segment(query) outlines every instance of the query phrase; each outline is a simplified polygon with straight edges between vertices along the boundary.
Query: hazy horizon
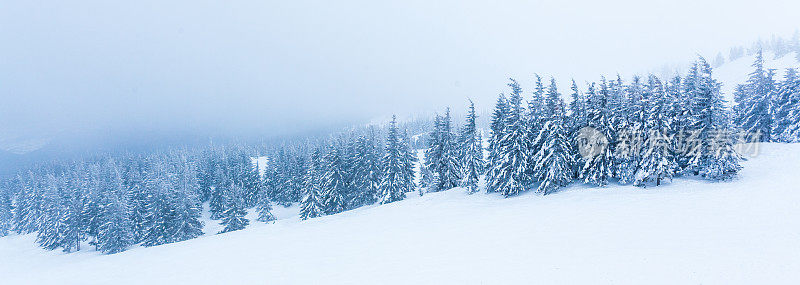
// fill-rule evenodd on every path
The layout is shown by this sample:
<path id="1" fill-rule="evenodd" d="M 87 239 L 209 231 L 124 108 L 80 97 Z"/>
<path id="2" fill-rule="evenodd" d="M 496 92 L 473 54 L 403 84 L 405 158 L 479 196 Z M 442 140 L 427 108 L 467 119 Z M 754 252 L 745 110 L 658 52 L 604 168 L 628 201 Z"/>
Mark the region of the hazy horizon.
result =
<path id="1" fill-rule="evenodd" d="M 83 140 L 113 141 L 146 137 L 265 136 L 289 135 L 387 117 L 391 114 L 408 115 L 433 112 L 447 106 L 462 108 L 470 97 L 483 109 L 489 108 L 509 77 L 515 77 L 529 87 L 533 73 L 567 79 L 593 80 L 604 74 L 648 72 L 665 65 L 686 64 L 699 54 L 711 57 L 735 45 L 743 45 L 774 34 L 789 37 L 800 25 L 795 11 L 800 11 L 800 3 L 789 1 L 763 1 L 759 4 L 718 1 L 580 1 L 569 3 L 558 1 L 515 2 L 477 1 L 393 1 L 388 3 L 304 1 L 277 2 L 149 1 L 130 2 L 84 1 L 55 2 L 3 1 L 0 17 L 0 91 L 3 103 L 0 107 L 0 142 L 68 137 L 79 144 Z"/>

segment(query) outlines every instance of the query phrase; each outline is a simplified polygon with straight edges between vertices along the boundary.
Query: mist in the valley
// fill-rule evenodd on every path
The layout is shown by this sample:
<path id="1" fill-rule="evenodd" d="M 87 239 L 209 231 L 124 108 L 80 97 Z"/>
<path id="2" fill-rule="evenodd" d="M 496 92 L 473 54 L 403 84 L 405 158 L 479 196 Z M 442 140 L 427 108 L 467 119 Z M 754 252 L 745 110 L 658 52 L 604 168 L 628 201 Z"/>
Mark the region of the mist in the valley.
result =
<path id="1" fill-rule="evenodd" d="M 799 26 L 800 2 L 783 0 L 757 1 L 524 1 L 151 1 L 26 1 L 4 0 L 0 4 L 0 150 L 18 155 L 59 144 L 48 156 L 61 152 L 85 152 L 101 146 L 153 147 L 157 145 L 203 142 L 212 137 L 258 138 L 300 134 L 387 118 L 392 114 L 407 115 L 441 110 L 445 106 L 464 109 L 468 98 L 475 100 L 481 110 L 489 109 L 510 76 L 529 86 L 533 73 L 560 78 L 558 82 L 595 80 L 602 74 L 648 72 L 666 64 L 687 63 L 699 54 L 711 57 L 730 48 L 775 34 L 788 36 Z"/>

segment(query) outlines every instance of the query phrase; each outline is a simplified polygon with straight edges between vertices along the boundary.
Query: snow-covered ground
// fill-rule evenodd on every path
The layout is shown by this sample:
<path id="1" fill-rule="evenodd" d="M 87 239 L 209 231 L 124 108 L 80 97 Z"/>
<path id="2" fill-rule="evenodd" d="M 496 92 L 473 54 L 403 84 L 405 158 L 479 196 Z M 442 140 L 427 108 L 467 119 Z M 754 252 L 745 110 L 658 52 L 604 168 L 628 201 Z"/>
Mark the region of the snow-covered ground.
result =
<path id="1" fill-rule="evenodd" d="M 407 200 L 382 206 L 371 206 L 335 215 L 299 222 L 294 209 L 275 209 L 280 220 L 273 224 L 255 223 L 245 230 L 219 235 L 209 234 L 194 240 L 149 248 L 138 247 L 116 255 L 103 255 L 91 251 L 68 254 L 46 251 L 36 247 L 33 235 L 0 238 L 0 283 L 5 284 L 509 284 L 588 284 L 602 283 L 625 284 L 798 284 L 800 280 L 800 170 L 800 144 L 767 144 L 759 156 L 746 162 L 739 178 L 733 182 L 715 183 L 692 179 L 680 179 L 667 186 L 643 189 L 625 186 L 598 188 L 575 185 L 561 192 L 543 197 L 531 193 L 508 199 L 486 194 L 468 195 L 461 189 L 418 196 L 412 192 Z"/>

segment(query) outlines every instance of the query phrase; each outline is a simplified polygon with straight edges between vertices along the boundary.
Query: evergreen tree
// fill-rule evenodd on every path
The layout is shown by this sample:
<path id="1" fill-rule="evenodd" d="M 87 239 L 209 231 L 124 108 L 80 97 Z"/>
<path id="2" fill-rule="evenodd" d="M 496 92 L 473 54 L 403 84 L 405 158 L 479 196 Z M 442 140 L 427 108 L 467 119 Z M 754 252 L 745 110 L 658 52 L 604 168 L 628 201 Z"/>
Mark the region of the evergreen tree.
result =
<path id="1" fill-rule="evenodd" d="M 344 195 L 348 190 L 347 176 L 342 152 L 339 146 L 335 145 L 330 145 L 323 159 L 324 167 L 325 170 L 322 177 L 323 189 L 322 193 L 323 211 L 328 215 L 335 214 L 344 211 L 346 208 Z"/>
<path id="2" fill-rule="evenodd" d="M 245 197 L 247 189 L 239 183 L 233 183 L 230 187 L 226 187 L 224 193 L 225 209 L 222 215 L 222 219 L 221 224 L 225 226 L 223 230 L 218 233 L 224 233 L 244 229 L 250 222 L 244 217 L 247 214 Z"/>
<path id="3" fill-rule="evenodd" d="M 503 94 L 500 94 L 491 117 L 489 144 L 488 145 L 488 155 L 486 169 L 486 189 L 487 193 L 498 192 L 494 185 L 501 185 L 499 168 L 493 167 L 500 164 L 501 158 L 501 152 L 500 143 L 505 127 L 506 117 L 508 113 L 508 109 L 507 100 Z M 423 168 L 423 179 L 425 179 L 425 173 Z"/>
<path id="4" fill-rule="evenodd" d="M 322 178 L 321 178 L 323 169 L 322 166 L 321 155 L 318 150 L 314 150 L 310 157 L 310 164 L 305 177 L 305 182 L 303 188 L 305 195 L 301 202 L 300 218 L 304 220 L 321 216 L 324 214 L 322 201 L 319 196 L 320 187 Z"/>
<path id="5" fill-rule="evenodd" d="M 133 222 L 131 219 L 131 210 L 126 196 L 122 189 L 118 189 L 111 191 L 106 191 L 103 196 L 103 223 L 100 227 L 97 239 L 97 248 L 101 251 L 110 254 L 112 254 L 124 251 L 135 243 L 134 228 Z"/>
<path id="6" fill-rule="evenodd" d="M 441 131 L 442 123 L 442 117 L 437 114 L 434 119 L 433 130 L 429 133 L 428 144 L 428 149 L 425 150 L 424 155 L 424 164 L 422 168 L 422 181 L 423 187 L 425 187 L 427 192 L 435 192 L 440 190 L 439 188 L 438 170 L 444 155 L 441 141 L 442 129 Z"/>
<path id="7" fill-rule="evenodd" d="M 357 137 L 355 144 L 355 151 L 353 159 L 355 159 L 354 180 L 356 195 L 350 203 L 355 207 L 372 204 L 378 201 L 377 200 L 380 182 L 381 164 L 381 158 L 380 149 L 375 135 L 375 131 L 374 127 L 370 127 L 367 134 Z"/>
<path id="8" fill-rule="evenodd" d="M 497 153 L 496 164 L 491 165 L 492 169 L 490 171 L 491 177 L 489 181 L 491 189 L 501 193 L 506 197 L 512 196 L 524 191 L 531 182 L 529 167 L 530 160 L 529 156 L 531 148 L 527 137 L 529 130 L 526 126 L 523 114 L 522 103 L 522 89 L 516 81 L 511 79 L 510 87 L 513 89 L 509 101 L 508 112 L 505 116 L 505 121 L 501 136 L 497 144 Z"/>
<path id="9" fill-rule="evenodd" d="M 638 186 L 642 186 L 649 182 L 654 182 L 657 186 L 662 184 L 666 180 L 671 180 L 675 173 L 678 166 L 670 146 L 670 134 L 674 133 L 673 127 L 675 118 L 671 114 L 671 107 L 674 103 L 673 99 L 669 94 L 665 92 L 664 87 L 660 80 L 653 75 L 650 75 L 645 91 L 647 100 L 644 103 L 646 117 L 644 126 L 646 138 L 642 150 L 642 160 L 636 172 L 634 184 Z"/>
<path id="10" fill-rule="evenodd" d="M 771 75 L 772 73 L 765 70 L 763 64 L 763 57 L 762 52 L 760 49 L 756 55 L 756 59 L 753 65 L 754 71 L 750 74 L 747 82 L 741 89 L 737 97 L 740 101 L 737 102 L 737 111 L 735 123 L 740 126 L 746 131 L 757 136 L 758 141 L 769 141 L 772 139 L 773 117 L 772 112 L 775 107 L 772 98 L 772 93 L 773 85 Z"/>
<path id="11" fill-rule="evenodd" d="M 272 209 L 271 203 L 267 194 L 265 191 L 259 193 L 256 209 L 258 213 L 258 217 L 257 220 L 266 223 L 274 221 L 275 219 L 274 215 L 271 213 Z"/>
<path id="12" fill-rule="evenodd" d="M 603 78 L 600 85 L 600 90 L 596 92 L 594 84 L 590 84 L 587 93 L 588 98 L 587 111 L 587 125 L 592 128 L 583 130 L 592 130 L 581 134 L 586 142 L 592 149 L 581 151 L 589 155 L 582 156 L 582 166 L 580 171 L 580 175 L 586 183 L 602 186 L 606 185 L 613 172 L 611 165 L 613 161 L 613 150 L 610 143 L 612 137 L 611 132 L 613 118 L 610 114 L 608 99 L 610 95 L 606 80 Z"/>
<path id="13" fill-rule="evenodd" d="M 408 193 L 415 190 L 416 186 L 414 182 L 415 175 L 414 168 L 418 161 L 414 151 L 412 150 L 411 145 L 411 140 L 408 134 L 408 130 L 404 130 L 402 139 L 401 143 L 401 147 L 402 175 L 405 189 Z"/>
<path id="14" fill-rule="evenodd" d="M 410 183 L 409 185 L 410 178 L 406 175 L 410 172 L 404 167 L 408 167 L 404 163 L 404 148 L 400 139 L 397 127 L 396 117 L 393 116 L 386 142 L 386 148 L 384 158 L 384 169 L 382 175 L 383 179 L 380 186 L 381 194 L 380 203 L 384 204 L 402 200 L 406 197 L 405 193 L 409 191 Z"/>
<path id="15" fill-rule="evenodd" d="M 644 102 L 649 99 L 644 96 L 643 88 L 640 77 L 634 76 L 631 84 L 627 86 L 624 97 L 618 107 L 613 111 L 619 119 L 616 125 L 616 137 L 614 167 L 615 175 L 619 180 L 619 184 L 627 184 L 634 181 L 636 171 L 639 167 L 640 157 L 643 140 L 645 120 L 645 109 Z"/>
<path id="16" fill-rule="evenodd" d="M 74 242 L 72 239 L 70 225 L 71 219 L 68 207 L 69 201 L 65 196 L 65 190 L 63 177 L 57 177 L 49 173 L 45 179 L 42 200 L 42 206 L 40 219 L 41 223 L 38 227 L 37 238 L 36 240 L 43 249 L 52 250 L 62 247 L 67 251 L 72 249 Z"/>
<path id="17" fill-rule="evenodd" d="M 474 193 L 478 191 L 478 180 L 480 175 L 484 170 L 482 139 L 477 130 L 476 122 L 477 116 L 475 110 L 474 104 L 470 99 L 470 106 L 465 125 L 462 129 L 459 149 L 461 153 L 461 176 L 462 178 L 461 185 L 467 188 L 470 194 Z"/>
<path id="18" fill-rule="evenodd" d="M 795 69 L 790 68 L 786 72 L 784 79 L 781 83 L 776 94 L 778 105 L 777 111 L 775 113 L 775 120 L 776 124 L 773 133 L 777 135 L 779 140 L 785 142 L 796 142 L 800 141 L 800 76 Z"/>
<path id="19" fill-rule="evenodd" d="M 431 152 L 431 166 L 437 178 L 436 191 L 447 190 L 457 186 L 460 179 L 459 164 L 459 160 L 456 143 L 455 136 L 452 131 L 449 107 L 444 116 L 438 119 L 435 128 L 436 135 L 430 146 Z"/>
<path id="20" fill-rule="evenodd" d="M 6 236 L 12 229 L 12 211 L 11 196 L 9 187 L 1 183 L 0 184 L 0 237 Z"/>
<path id="21" fill-rule="evenodd" d="M 25 175 L 18 175 L 16 179 L 19 190 L 15 200 L 13 219 L 14 231 L 21 234 L 25 234 L 33 232 L 37 230 L 38 226 L 37 220 L 42 216 L 42 201 L 43 195 L 42 191 L 45 187 L 41 187 L 35 177 L 33 172 L 29 170 Z"/>
<path id="22" fill-rule="evenodd" d="M 569 133 L 571 134 L 575 132 L 581 128 L 586 126 L 587 122 L 586 111 L 586 99 L 584 95 L 580 92 L 578 87 L 574 79 L 571 82 L 571 97 L 572 101 L 569 103 L 569 115 L 571 119 Z"/>
<path id="23" fill-rule="evenodd" d="M 224 210 L 224 193 L 226 188 L 230 186 L 233 182 L 229 175 L 224 171 L 222 167 L 217 167 L 214 171 L 214 179 L 215 183 L 211 190 L 209 202 L 209 209 L 211 213 L 211 219 L 216 220 L 220 219 Z"/>
<path id="24" fill-rule="evenodd" d="M 259 193 L 261 190 L 261 180 L 257 164 L 254 164 L 249 156 L 243 152 L 239 154 L 236 169 L 240 181 L 245 191 L 243 197 L 245 202 L 245 206 L 248 208 L 254 207 L 258 201 Z"/>
<path id="25" fill-rule="evenodd" d="M 199 220 L 202 212 L 202 205 L 200 201 L 200 196 L 199 185 L 196 178 L 196 173 L 193 162 L 189 161 L 185 155 L 181 154 L 176 158 L 173 168 L 169 172 L 173 173 L 172 191 L 168 194 L 170 213 L 166 230 L 168 243 L 188 240 L 203 235 L 203 223 Z"/>
<path id="26" fill-rule="evenodd" d="M 547 91 L 542 81 L 542 77 L 535 73 L 534 89 L 532 99 L 528 103 L 527 113 L 523 114 L 524 126 L 527 133 L 526 136 L 530 138 L 527 145 L 529 154 L 526 156 L 531 160 L 527 161 L 527 165 L 532 166 L 537 163 L 533 159 L 533 155 L 538 152 L 542 145 L 534 140 L 540 133 L 548 117 L 545 113 L 546 106 L 546 101 L 545 96 Z M 527 181 L 526 183 L 533 183 L 536 178 L 531 167 L 528 166 L 526 176 L 532 179 L 531 181 Z"/>
<path id="27" fill-rule="evenodd" d="M 688 170 L 709 180 L 724 180 L 732 177 L 742 168 L 739 164 L 740 158 L 733 149 L 731 140 L 728 135 L 728 125 L 729 116 L 724 106 L 724 101 L 719 91 L 721 84 L 712 78 L 712 69 L 702 57 L 693 66 L 684 81 L 685 91 L 691 102 L 691 118 L 690 129 L 693 133 L 689 143 L 695 145 L 690 148 Z"/>
<path id="28" fill-rule="evenodd" d="M 534 140 L 534 143 L 541 146 L 533 156 L 535 163 L 532 168 L 535 179 L 541 181 L 537 190 L 540 193 L 545 195 L 551 193 L 557 189 L 565 186 L 571 182 L 573 178 L 574 157 L 571 151 L 572 148 L 568 139 L 566 127 L 564 120 L 564 105 L 563 100 L 558 92 L 554 79 L 551 79 L 551 83 L 547 93 L 544 112 L 546 117 L 544 126 Z"/>

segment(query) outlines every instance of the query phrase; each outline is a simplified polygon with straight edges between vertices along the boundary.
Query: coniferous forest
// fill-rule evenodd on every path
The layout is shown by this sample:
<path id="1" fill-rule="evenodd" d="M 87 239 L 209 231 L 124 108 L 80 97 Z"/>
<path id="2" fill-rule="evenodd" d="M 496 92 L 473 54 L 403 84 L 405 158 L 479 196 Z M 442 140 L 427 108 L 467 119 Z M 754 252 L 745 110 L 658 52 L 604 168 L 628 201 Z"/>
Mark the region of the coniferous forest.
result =
<path id="1" fill-rule="evenodd" d="M 572 81 L 571 87 L 558 86 L 553 78 L 534 77 L 528 89 L 511 78 L 488 115 L 489 126 L 480 126 L 479 113 L 471 100 L 463 118 L 456 121 L 448 108 L 434 117 L 423 133 L 394 118 L 387 125 L 358 128 L 319 139 L 287 139 L 265 147 L 242 145 L 214 145 L 149 153 L 110 154 L 71 161 L 51 162 L 20 172 L 14 178 L 0 182 L 0 237 L 12 232 L 37 235 L 36 242 L 44 249 L 74 252 L 87 245 L 108 254 L 121 252 L 135 245 L 152 246 L 183 241 L 203 235 L 205 215 L 223 227 L 219 234 L 246 228 L 251 221 L 245 217 L 249 212 L 257 212 L 257 222 L 271 223 L 273 208 L 299 205 L 301 220 L 310 219 L 370 205 L 393 203 L 409 196 L 463 187 L 468 194 L 482 192 L 509 197 L 531 191 L 545 196 L 578 182 L 598 187 L 612 183 L 651 188 L 671 182 L 676 177 L 698 177 L 712 182 L 735 179 L 745 152 L 739 142 L 800 142 L 800 75 L 794 70 L 787 70 L 782 78 L 776 78 L 777 70 L 765 69 L 759 50 L 747 82 L 736 87 L 734 104 L 725 103 L 711 65 L 700 57 L 685 74 L 667 78 L 649 75 L 625 79 L 617 76 L 583 84 Z M 268 165 L 258 165 L 252 158 L 266 156 Z"/>

